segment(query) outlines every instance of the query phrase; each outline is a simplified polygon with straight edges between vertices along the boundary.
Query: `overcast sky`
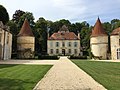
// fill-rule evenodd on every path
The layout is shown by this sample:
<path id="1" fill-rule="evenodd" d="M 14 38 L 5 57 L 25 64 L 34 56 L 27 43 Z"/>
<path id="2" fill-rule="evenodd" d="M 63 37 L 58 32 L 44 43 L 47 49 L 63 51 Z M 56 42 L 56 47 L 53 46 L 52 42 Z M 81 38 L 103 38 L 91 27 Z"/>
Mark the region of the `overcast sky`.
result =
<path id="1" fill-rule="evenodd" d="M 120 19 L 120 0 L 0 0 L 0 4 L 4 6 L 7 10 L 10 16 L 10 18 L 11 20 L 12 16 L 15 12 L 15 11 L 20 9 L 21 10 L 25 11 L 32 12 L 35 18 L 35 20 L 38 20 L 39 17 L 44 17 L 45 19 L 54 21 L 62 19 L 67 19 L 74 23 L 75 22 L 79 22 L 86 21 L 91 24 L 94 24 L 98 16 L 99 16 L 102 22 L 111 21 L 109 20 L 116 19 L 114 18 Z"/>

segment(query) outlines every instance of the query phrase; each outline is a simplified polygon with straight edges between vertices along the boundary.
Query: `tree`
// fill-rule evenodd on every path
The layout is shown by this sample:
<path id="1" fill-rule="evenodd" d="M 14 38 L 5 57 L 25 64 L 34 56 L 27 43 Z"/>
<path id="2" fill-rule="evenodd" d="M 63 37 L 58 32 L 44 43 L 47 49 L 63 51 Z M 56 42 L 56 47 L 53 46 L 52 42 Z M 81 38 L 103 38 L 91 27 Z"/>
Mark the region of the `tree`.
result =
<path id="1" fill-rule="evenodd" d="M 34 22 L 34 18 L 33 14 L 29 12 L 25 12 L 20 18 L 20 19 L 18 23 L 18 28 L 20 29 L 22 26 L 25 19 L 27 19 L 32 29 L 34 28 L 35 23 Z"/>
<path id="2" fill-rule="evenodd" d="M 12 20 L 16 23 L 18 23 L 20 19 L 20 18 L 24 13 L 25 15 L 25 12 L 21 10 L 17 10 L 16 10 L 14 15 L 13 13 L 13 19 Z"/>
<path id="3" fill-rule="evenodd" d="M 48 25 L 47 27 L 48 23 L 47 22 L 44 18 L 40 17 L 42 18 L 38 18 L 40 19 L 36 21 L 35 26 L 35 30 L 36 44 L 36 49 L 37 53 L 42 53 L 42 52 L 46 53 L 47 51 L 47 29 Z"/>
<path id="4" fill-rule="evenodd" d="M 5 24 L 9 21 L 9 16 L 7 10 L 5 8 L 5 6 L 4 8 L 1 4 L 0 7 L 0 21 L 2 21 L 4 25 Z"/>

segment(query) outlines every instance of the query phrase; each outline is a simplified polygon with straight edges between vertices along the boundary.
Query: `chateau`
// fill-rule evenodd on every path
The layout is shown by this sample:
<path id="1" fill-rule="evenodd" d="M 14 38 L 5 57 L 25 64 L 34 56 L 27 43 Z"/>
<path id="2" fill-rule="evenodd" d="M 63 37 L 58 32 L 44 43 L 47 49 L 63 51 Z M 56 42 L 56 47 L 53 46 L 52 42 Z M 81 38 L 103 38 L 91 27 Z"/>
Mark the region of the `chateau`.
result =
<path id="1" fill-rule="evenodd" d="M 75 34 L 76 33 L 71 32 L 70 33 L 68 29 L 64 24 L 57 33 L 53 33 L 49 38 L 48 36 L 47 45 L 47 50 L 48 48 L 47 53 L 50 55 L 80 55 L 80 35 L 79 33 L 77 37 Z"/>
<path id="2" fill-rule="evenodd" d="M 101 59 L 105 59 L 120 60 L 120 27 L 112 31 L 111 36 L 110 34 L 110 39 L 109 41 L 108 35 L 103 28 L 102 24 L 99 18 L 98 18 L 95 24 L 93 29 L 92 30 L 90 38 L 90 46 L 92 55 L 96 56 L 94 57 L 98 57 Z M 47 54 L 52 55 L 76 55 L 74 56 L 82 55 L 80 49 L 81 51 L 80 38 L 80 34 L 79 32 L 77 36 L 75 33 L 69 31 L 68 27 L 64 25 L 59 29 L 59 31 L 55 33 L 54 33 L 50 36 L 48 36 L 47 45 Z M 18 58 L 34 58 L 35 44 L 35 38 L 30 27 L 29 23 L 27 19 L 26 18 L 21 29 L 18 35 L 17 36 L 17 44 Z M 12 35 L 9 31 L 9 27 L 5 26 L 1 21 L 0 23 L 0 59 L 9 59 L 11 58 L 12 44 Z M 111 52 L 111 54 L 109 53 L 107 52 Z M 110 43 L 107 42 L 110 41 Z M 107 49 L 110 48 L 110 50 Z"/>
<path id="3" fill-rule="evenodd" d="M 10 30 L 8 26 L 4 25 L 3 24 L 1 20 L 0 23 L 0 59 L 4 60 L 9 59 L 11 58 L 12 48 L 12 35 L 9 30 Z"/>

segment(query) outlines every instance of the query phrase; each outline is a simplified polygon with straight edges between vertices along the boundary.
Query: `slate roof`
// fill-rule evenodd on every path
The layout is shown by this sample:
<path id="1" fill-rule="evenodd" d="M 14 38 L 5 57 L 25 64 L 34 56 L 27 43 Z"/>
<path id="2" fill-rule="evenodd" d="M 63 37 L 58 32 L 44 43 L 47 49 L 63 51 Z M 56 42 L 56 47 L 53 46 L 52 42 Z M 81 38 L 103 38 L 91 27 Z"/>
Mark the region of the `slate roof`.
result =
<path id="1" fill-rule="evenodd" d="M 91 37 L 98 36 L 106 36 L 107 34 L 103 28 L 103 27 L 99 18 L 98 18 L 96 22 L 92 31 Z"/>
<path id="2" fill-rule="evenodd" d="M 112 35 L 120 35 L 120 27 L 115 29 L 114 29 L 111 34 Z"/>
<path id="3" fill-rule="evenodd" d="M 31 28 L 27 19 L 26 18 L 19 33 L 17 36 L 34 36 L 32 32 Z"/>
<path id="4" fill-rule="evenodd" d="M 61 29 L 60 27 L 60 29 L 57 33 L 53 33 L 48 39 L 49 40 L 79 40 L 78 36 L 76 35 L 74 34 L 76 33 L 71 32 L 70 33 L 68 29 L 64 24 Z"/>

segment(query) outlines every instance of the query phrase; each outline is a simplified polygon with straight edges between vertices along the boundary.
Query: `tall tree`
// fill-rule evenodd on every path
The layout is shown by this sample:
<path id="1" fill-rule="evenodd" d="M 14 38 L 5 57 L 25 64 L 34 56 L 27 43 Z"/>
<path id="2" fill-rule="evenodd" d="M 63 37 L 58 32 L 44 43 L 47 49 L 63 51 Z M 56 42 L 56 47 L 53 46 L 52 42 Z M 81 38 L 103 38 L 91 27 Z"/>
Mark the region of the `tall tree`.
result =
<path id="1" fill-rule="evenodd" d="M 25 12 L 21 10 L 16 10 L 14 14 L 13 13 L 13 17 L 12 20 L 16 23 L 18 23 L 20 19 L 20 18 L 24 13 L 25 15 Z"/>
<path id="2" fill-rule="evenodd" d="M 2 21 L 4 25 L 5 24 L 9 21 L 9 16 L 7 11 L 6 8 L 1 5 L 0 6 L 0 21 Z"/>
<path id="3" fill-rule="evenodd" d="M 34 18 L 33 14 L 29 12 L 25 12 L 20 18 L 19 22 L 18 23 L 18 28 L 21 28 L 25 19 L 27 19 L 29 21 L 31 28 L 33 28 L 35 24 L 34 22 Z"/>
<path id="4" fill-rule="evenodd" d="M 42 53 L 42 52 L 46 53 L 47 51 L 47 26 L 48 28 L 47 24 L 48 25 L 47 21 L 43 18 L 41 17 L 42 18 L 38 18 L 40 19 L 36 21 L 38 22 L 35 23 L 35 30 L 36 44 L 36 49 L 37 53 Z"/>

